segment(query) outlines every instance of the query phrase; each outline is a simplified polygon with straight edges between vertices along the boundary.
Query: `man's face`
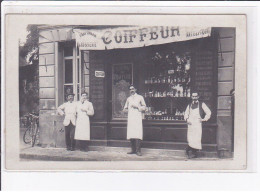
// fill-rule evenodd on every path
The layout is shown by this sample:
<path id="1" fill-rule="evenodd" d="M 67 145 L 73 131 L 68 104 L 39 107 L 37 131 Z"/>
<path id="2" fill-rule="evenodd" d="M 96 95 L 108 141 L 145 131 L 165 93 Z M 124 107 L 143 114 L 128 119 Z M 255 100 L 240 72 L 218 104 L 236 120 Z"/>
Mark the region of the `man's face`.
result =
<path id="1" fill-rule="evenodd" d="M 133 95 L 136 93 L 136 89 L 134 88 L 130 88 L 130 94 Z"/>
<path id="2" fill-rule="evenodd" d="M 68 101 L 72 102 L 74 98 L 74 96 L 72 95 L 70 95 L 67 97 Z"/>
<path id="3" fill-rule="evenodd" d="M 82 98 L 83 100 L 87 100 L 88 96 L 87 94 L 82 94 Z"/>
<path id="4" fill-rule="evenodd" d="M 192 93 L 192 94 L 191 98 L 193 102 L 197 102 L 199 98 L 198 93 Z"/>

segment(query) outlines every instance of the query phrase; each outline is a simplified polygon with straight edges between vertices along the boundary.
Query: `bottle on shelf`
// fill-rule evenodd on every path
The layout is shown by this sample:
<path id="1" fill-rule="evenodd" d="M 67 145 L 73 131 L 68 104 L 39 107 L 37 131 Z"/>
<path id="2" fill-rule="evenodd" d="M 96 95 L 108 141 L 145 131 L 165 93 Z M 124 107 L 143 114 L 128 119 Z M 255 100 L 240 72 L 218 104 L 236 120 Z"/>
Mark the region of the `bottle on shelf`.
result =
<path id="1" fill-rule="evenodd" d="M 184 89 L 183 92 L 183 97 L 187 97 L 186 89 Z"/>
<path id="2" fill-rule="evenodd" d="M 174 73 L 173 83 L 177 83 L 177 78 L 175 74 Z"/>
<path id="3" fill-rule="evenodd" d="M 171 83 L 171 76 L 168 76 L 168 82 L 166 83 Z"/>
<path id="4" fill-rule="evenodd" d="M 182 83 L 185 83 L 186 81 L 185 76 L 183 76 L 182 79 Z"/>
<path id="5" fill-rule="evenodd" d="M 187 97 L 191 97 L 190 90 L 190 88 L 188 88 L 187 91 Z"/>

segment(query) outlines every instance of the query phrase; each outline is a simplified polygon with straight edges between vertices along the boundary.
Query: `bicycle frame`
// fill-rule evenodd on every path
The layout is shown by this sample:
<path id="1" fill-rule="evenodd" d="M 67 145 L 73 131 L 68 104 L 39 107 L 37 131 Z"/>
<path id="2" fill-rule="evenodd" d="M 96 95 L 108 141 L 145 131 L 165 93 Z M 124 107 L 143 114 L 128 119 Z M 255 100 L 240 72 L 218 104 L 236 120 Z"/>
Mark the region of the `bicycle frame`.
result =
<path id="1" fill-rule="evenodd" d="M 37 134 L 39 130 L 39 117 L 33 114 L 29 113 L 27 117 L 28 125 L 27 124 L 27 129 L 24 134 L 24 142 L 26 143 L 30 143 L 32 147 L 34 146 L 37 138 Z M 26 141 L 26 137 L 27 137 L 29 136 L 31 140 L 30 141 Z"/>

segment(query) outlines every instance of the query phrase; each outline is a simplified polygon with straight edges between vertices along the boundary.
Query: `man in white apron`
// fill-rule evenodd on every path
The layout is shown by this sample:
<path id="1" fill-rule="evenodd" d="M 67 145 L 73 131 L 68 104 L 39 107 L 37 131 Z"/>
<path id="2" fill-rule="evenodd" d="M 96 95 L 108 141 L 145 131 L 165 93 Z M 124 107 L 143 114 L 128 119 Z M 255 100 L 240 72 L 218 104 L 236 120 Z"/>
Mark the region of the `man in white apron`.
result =
<path id="1" fill-rule="evenodd" d="M 131 152 L 127 153 L 129 154 L 135 154 L 139 156 L 141 156 L 141 141 L 143 138 L 143 133 L 142 116 L 142 112 L 144 112 L 146 108 L 146 105 L 143 97 L 142 96 L 137 94 L 136 91 L 135 87 L 131 85 L 129 88 L 131 96 L 127 98 L 124 108 L 125 111 L 128 111 L 127 133 L 127 139 L 130 140 L 131 144 Z"/>
<path id="2" fill-rule="evenodd" d="M 64 121 L 63 123 L 65 127 L 65 139 L 68 152 L 69 151 L 74 151 L 75 149 L 75 142 L 74 138 L 76 121 L 76 104 L 77 103 L 73 102 L 74 98 L 74 94 L 73 93 L 69 93 L 68 95 L 67 93 L 67 100 L 69 101 L 59 106 L 57 110 L 60 115 L 65 115 Z"/>
<path id="3" fill-rule="evenodd" d="M 192 103 L 187 106 L 185 113 L 184 118 L 188 125 L 187 138 L 188 143 L 188 147 L 186 149 L 186 153 L 189 158 L 196 158 L 197 156 L 197 152 L 202 149 L 201 141 L 202 135 L 202 122 L 208 121 L 209 120 L 211 116 L 211 112 L 210 110 L 204 102 L 200 102 L 199 100 L 199 96 L 197 92 L 193 92 L 191 97 L 192 101 Z"/>
<path id="4" fill-rule="evenodd" d="M 87 151 L 87 141 L 90 140 L 90 123 L 89 116 L 93 116 L 94 114 L 94 109 L 92 103 L 87 100 L 88 96 L 88 93 L 84 92 L 81 95 L 81 100 L 76 103 L 77 105 L 77 109 L 76 107 L 77 112 L 77 116 L 75 134 L 75 139 L 79 141 L 80 143 L 80 150 L 83 151 Z"/>

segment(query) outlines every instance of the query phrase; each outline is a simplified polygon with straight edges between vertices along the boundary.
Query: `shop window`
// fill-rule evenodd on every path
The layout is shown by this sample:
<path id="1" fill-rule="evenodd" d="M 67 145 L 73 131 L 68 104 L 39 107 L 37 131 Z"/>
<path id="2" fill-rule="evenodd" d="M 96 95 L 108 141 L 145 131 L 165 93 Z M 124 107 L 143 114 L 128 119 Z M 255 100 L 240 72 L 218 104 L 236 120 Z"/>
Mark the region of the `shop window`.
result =
<path id="1" fill-rule="evenodd" d="M 191 53 L 184 51 L 178 53 L 173 50 L 169 50 L 153 52 L 146 66 L 146 72 L 145 77 L 143 81 L 144 87 L 143 95 L 145 99 L 147 106 L 147 110 L 145 114 L 145 119 L 150 120 L 184 120 L 184 113 L 189 101 L 191 94 L 190 85 L 191 77 L 190 73 L 191 63 Z"/>

